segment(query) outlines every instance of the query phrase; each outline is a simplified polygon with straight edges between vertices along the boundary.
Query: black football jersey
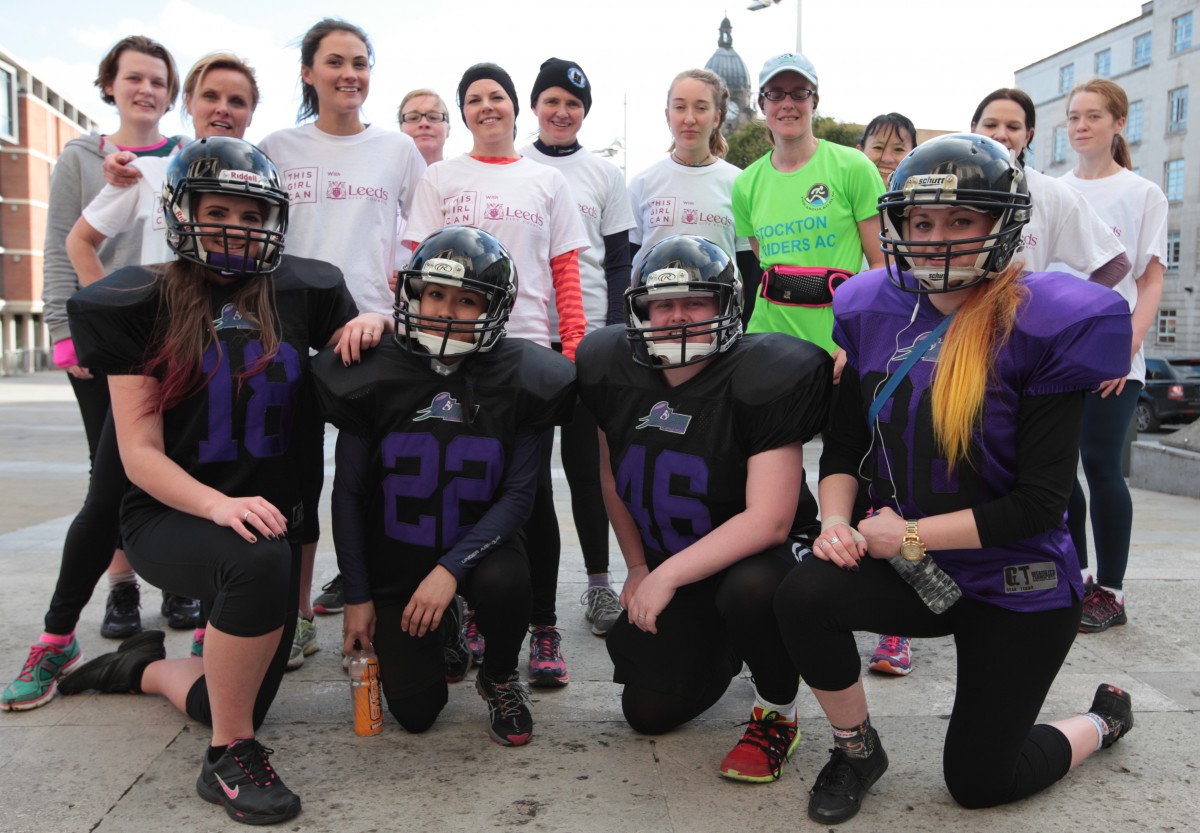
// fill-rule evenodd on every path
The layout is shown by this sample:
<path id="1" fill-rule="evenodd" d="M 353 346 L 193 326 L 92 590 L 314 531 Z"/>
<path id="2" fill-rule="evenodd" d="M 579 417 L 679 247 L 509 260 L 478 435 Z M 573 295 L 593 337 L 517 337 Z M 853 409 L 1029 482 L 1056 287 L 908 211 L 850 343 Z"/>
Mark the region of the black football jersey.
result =
<path id="1" fill-rule="evenodd" d="M 274 275 L 276 324 L 282 338 L 272 362 L 248 377 L 238 376 L 263 355 L 258 326 L 241 315 L 231 299 L 239 285 L 211 286 L 211 315 L 219 340 L 204 352 L 202 371 L 208 382 L 163 415 L 165 453 L 197 480 L 229 496 L 262 495 L 288 517 L 290 531 L 298 534 L 302 516 L 299 471 L 293 451 L 294 423 L 310 361 L 310 348 L 320 349 L 357 311 L 338 269 L 325 262 L 286 256 Z M 71 329 L 81 364 L 114 375 L 142 375 L 148 358 L 156 352 L 164 335 L 167 312 L 162 294 L 162 279 L 143 267 L 127 267 L 80 291 L 68 303 Z M 163 507 L 153 498 L 134 485 L 124 500 L 123 521 L 127 528 L 134 528 Z"/>
<path id="2" fill-rule="evenodd" d="M 811 438 L 825 426 L 832 382 L 831 357 L 813 344 L 779 333 L 744 335 L 730 349 L 708 361 L 704 370 L 685 383 L 672 388 L 661 371 L 634 363 L 624 327 L 617 324 L 587 335 L 577 353 L 580 396 L 606 434 L 617 492 L 639 528 L 651 569 L 744 510 L 748 458 L 756 454 Z M 816 523 L 816 503 L 807 487 L 803 485 L 792 532 L 808 532 Z"/>
<path id="3" fill-rule="evenodd" d="M 477 523 L 499 496 L 518 434 L 539 432 L 569 420 L 575 399 L 574 366 L 560 354 L 519 338 L 504 338 L 490 351 L 465 357 L 460 368 L 445 376 L 435 371 L 430 359 L 410 353 L 389 340 L 366 354 L 361 364 L 346 367 L 328 350 L 314 359 L 314 392 L 326 419 L 340 429 L 367 439 L 371 452 L 370 471 L 361 479 L 368 487 L 367 568 L 375 591 L 398 585 L 415 570 L 427 571 Z"/>

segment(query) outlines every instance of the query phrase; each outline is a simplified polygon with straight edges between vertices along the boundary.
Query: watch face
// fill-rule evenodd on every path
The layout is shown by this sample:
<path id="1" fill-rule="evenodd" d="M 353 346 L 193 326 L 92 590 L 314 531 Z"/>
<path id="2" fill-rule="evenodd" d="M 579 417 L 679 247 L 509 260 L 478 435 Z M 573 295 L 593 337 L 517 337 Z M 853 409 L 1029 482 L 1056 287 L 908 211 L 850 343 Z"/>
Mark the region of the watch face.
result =
<path id="1" fill-rule="evenodd" d="M 912 562 L 919 561 L 925 555 L 921 544 L 914 542 L 902 542 L 900 549 L 900 555 L 906 560 Z"/>

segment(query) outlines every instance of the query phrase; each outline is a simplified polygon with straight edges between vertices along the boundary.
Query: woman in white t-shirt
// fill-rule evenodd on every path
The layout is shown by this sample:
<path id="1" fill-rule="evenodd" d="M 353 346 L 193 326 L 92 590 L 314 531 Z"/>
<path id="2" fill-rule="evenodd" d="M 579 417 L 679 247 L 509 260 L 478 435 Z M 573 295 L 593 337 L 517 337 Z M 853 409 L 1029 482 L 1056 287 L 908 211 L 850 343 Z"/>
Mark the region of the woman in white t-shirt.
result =
<path id="1" fill-rule="evenodd" d="M 531 93 L 531 103 L 539 123 L 538 139 L 520 150 L 523 157 L 558 170 L 566 178 L 588 237 L 589 247 L 580 254 L 580 282 L 588 332 L 624 321 L 622 306 L 625 291 L 631 285 L 629 232 L 635 225 L 623 176 L 616 166 L 588 151 L 577 141 L 579 132 L 592 104 L 592 84 L 576 62 L 551 58 L 542 64 Z M 609 524 L 600 487 L 596 419 L 583 407 L 577 408 L 572 422 L 562 428 L 560 448 L 563 468 L 570 488 L 572 512 L 589 582 L 581 601 L 593 634 L 604 637 L 622 611 L 609 577 Z"/>
<path id="2" fill-rule="evenodd" d="M 1104 286 L 1113 287 L 1125 277 L 1131 265 L 1120 242 L 1079 192 L 1054 179 L 1026 166 L 1025 150 L 1032 141 L 1035 130 L 1036 109 L 1028 94 L 1016 88 L 1000 88 L 987 95 L 976 108 L 971 121 L 971 132 L 995 139 L 1015 153 L 1024 170 L 1033 205 L 1033 212 L 1022 233 L 1022 247 L 1018 256 L 1028 272 L 1045 272 L 1052 263 L 1060 263 Z"/>
<path id="3" fill-rule="evenodd" d="M 668 149 L 669 156 L 635 176 L 628 187 L 636 225 L 629 234 L 636 263 L 638 250 L 648 249 L 661 240 L 676 234 L 698 235 L 714 242 L 733 259 L 739 249 L 749 252 L 749 243 L 736 236 L 732 203 L 733 183 L 741 169 L 723 160 L 729 146 L 721 132 L 727 111 L 729 92 L 720 75 L 705 69 L 691 69 L 677 74 L 669 88 L 665 117 L 673 139 Z"/>
<path id="4" fill-rule="evenodd" d="M 1128 98 L 1119 84 L 1098 78 L 1075 88 L 1070 95 L 1067 113 L 1069 143 L 1078 155 L 1078 165 L 1059 179 L 1080 193 L 1124 245 L 1133 267 L 1113 288 L 1127 300 L 1133 317 L 1132 369 L 1128 377 L 1108 380 L 1086 398 L 1081 441 L 1081 459 L 1089 487 L 1097 567 L 1094 578 L 1088 567 L 1086 536 L 1087 503 L 1077 480 L 1068 510 L 1068 524 L 1086 577 L 1081 632 L 1096 633 L 1127 622 L 1122 584 L 1128 561 L 1133 505 L 1120 465 L 1125 438 L 1145 379 L 1144 338 L 1154 325 L 1162 289 L 1166 243 L 1168 204 L 1164 194 L 1156 185 L 1133 172 L 1127 143 L 1122 135 L 1128 112 Z"/>
<path id="5" fill-rule="evenodd" d="M 496 237 L 510 253 L 517 268 L 517 298 L 506 329 L 508 336 L 525 338 L 548 348 L 557 340 L 564 356 L 574 361 L 575 350 L 586 329 L 586 320 L 580 292 L 580 252 L 589 246 L 574 197 L 564 177 L 557 170 L 522 157 L 515 148 L 515 123 L 519 105 L 512 79 L 504 69 L 490 62 L 470 66 L 460 80 L 456 94 L 462 118 L 473 139 L 470 152 L 429 167 L 419 185 L 405 234 L 405 243 L 412 247 L 443 226 L 463 224 L 480 228 Z M 544 436 L 537 492 L 531 517 L 524 527 L 534 595 L 531 617 L 529 680 L 535 686 L 562 687 L 570 680 L 561 650 L 555 605 L 560 549 L 559 529 L 554 509 L 550 465 L 553 431 Z M 549 308 L 552 301 L 558 314 L 557 339 L 552 332 Z"/>
<path id="6" fill-rule="evenodd" d="M 298 120 L 316 120 L 271 133 L 259 145 L 276 165 L 289 192 L 289 254 L 326 261 L 339 268 L 360 312 L 375 312 L 390 317 L 395 298 L 387 283 L 395 268 L 397 212 L 407 217 L 416 185 L 426 166 L 410 136 L 363 121 L 361 111 L 369 92 L 374 54 L 367 33 L 349 22 L 327 18 L 313 25 L 300 40 L 302 101 Z M 343 610 L 340 576 L 335 577 L 316 600 L 310 600 L 319 527 L 316 514 L 324 473 L 323 425 L 309 426 L 318 437 L 300 447 L 313 451 L 305 479 L 305 526 L 300 588 L 300 615 L 288 668 L 298 668 L 318 647 L 313 619 L 314 612 L 334 614 Z"/>

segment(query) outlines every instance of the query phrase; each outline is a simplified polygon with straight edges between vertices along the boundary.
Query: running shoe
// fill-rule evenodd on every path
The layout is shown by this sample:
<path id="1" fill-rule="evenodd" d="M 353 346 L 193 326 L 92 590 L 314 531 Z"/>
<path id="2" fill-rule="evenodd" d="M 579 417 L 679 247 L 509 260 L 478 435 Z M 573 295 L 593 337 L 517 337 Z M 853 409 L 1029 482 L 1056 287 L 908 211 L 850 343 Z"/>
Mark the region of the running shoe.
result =
<path id="1" fill-rule="evenodd" d="M 75 669 L 83 659 L 83 654 L 73 635 L 68 645 L 62 648 L 39 642 L 32 645 L 24 666 L 18 676 L 4 690 L 0 698 L 0 710 L 9 711 L 31 710 L 47 703 L 53 698 L 60 679 Z"/>
<path id="2" fill-rule="evenodd" d="M 580 603 L 585 606 L 585 617 L 591 624 L 591 630 L 594 635 L 602 637 L 606 636 L 623 611 L 617 593 L 610 587 L 602 586 L 588 588 L 581 597 Z"/>
<path id="3" fill-rule="evenodd" d="M 755 783 L 772 782 L 780 777 L 784 765 L 800 741 L 796 717 L 787 722 L 774 710 L 766 711 L 756 706 L 742 738 L 720 764 L 720 775 L 730 779 Z"/>
<path id="4" fill-rule="evenodd" d="M 142 631 L 140 616 L 140 585 L 135 581 L 121 582 L 111 589 L 107 599 L 105 612 L 100 629 L 101 637 L 113 639 L 126 639 Z"/>
<path id="5" fill-rule="evenodd" d="M 1079 629 L 1083 633 L 1100 633 L 1112 627 L 1127 624 L 1127 619 L 1124 602 L 1117 600 L 1113 592 L 1095 583 L 1083 599 L 1083 611 Z"/>
<path id="6" fill-rule="evenodd" d="M 481 670 L 476 677 L 476 690 L 487 703 L 489 710 L 489 735 L 495 743 L 506 746 L 519 746 L 527 744 L 532 737 L 533 725 L 528 691 L 520 681 L 518 672 L 514 671 L 506 676 L 494 680 Z"/>
<path id="7" fill-rule="evenodd" d="M 462 598 L 455 595 L 444 614 L 440 626 L 443 642 L 446 683 L 455 683 L 462 680 L 472 665 L 472 654 L 463 632 L 465 604 Z"/>
<path id="8" fill-rule="evenodd" d="M 477 666 L 483 663 L 486 645 L 485 639 L 479 629 L 475 612 L 468 609 L 463 624 L 463 634 L 472 656 L 472 663 Z"/>
<path id="9" fill-rule="evenodd" d="M 1109 730 L 1102 740 L 1102 748 L 1109 748 L 1134 728 L 1134 718 L 1130 694 L 1111 684 L 1100 684 L 1088 712 L 1101 718 L 1107 725 Z"/>
<path id="10" fill-rule="evenodd" d="M 254 738 L 237 740 L 228 746 L 215 763 L 206 756 L 196 786 L 197 792 L 203 800 L 222 805 L 231 819 L 244 824 L 268 824 L 289 820 L 301 812 L 301 799 L 285 785 L 270 763 L 269 756 L 275 751 L 264 746 Z"/>
<path id="11" fill-rule="evenodd" d="M 529 681 L 532 686 L 541 687 L 561 687 L 568 684 L 569 676 L 561 649 L 561 631 L 553 626 L 540 626 L 530 625 L 530 634 Z"/>
<path id="12" fill-rule="evenodd" d="M 911 639 L 903 636 L 883 635 L 879 640 L 876 648 L 870 660 L 869 666 L 870 670 L 880 673 L 903 676 L 907 675 L 912 671 L 911 652 Z"/>
<path id="13" fill-rule="evenodd" d="M 314 620 L 300 616 L 297 620 L 297 624 L 293 642 L 287 664 L 287 670 L 296 670 L 302 666 L 306 657 L 318 651 L 320 646 L 317 642 L 316 630 Z"/>
<path id="14" fill-rule="evenodd" d="M 157 630 L 147 630 L 124 641 L 117 650 L 100 656 L 81 665 L 69 675 L 59 680 L 59 691 L 66 696 L 92 690 L 103 693 L 140 693 L 142 675 L 147 665 L 155 661 L 165 659 L 165 632 Z"/>
<path id="15" fill-rule="evenodd" d="M 864 797 L 869 788 L 886 772 L 889 762 L 875 729 L 871 727 L 869 745 L 873 740 L 873 750 L 869 756 L 861 759 L 848 756 L 843 749 L 831 749 L 831 758 L 818 775 L 810 792 L 808 815 L 811 820 L 826 824 L 838 824 L 848 820 L 859 812 Z"/>
<path id="16" fill-rule="evenodd" d="M 314 612 L 320 614 L 334 614 L 342 612 L 344 608 L 344 598 L 342 577 L 339 573 L 328 583 L 322 587 L 322 593 L 314 599 L 312 607 Z"/>
<path id="17" fill-rule="evenodd" d="M 163 598 L 160 610 L 162 616 L 167 619 L 168 628 L 178 630 L 193 630 L 200 626 L 201 618 L 200 602 L 194 599 L 190 599 L 163 591 Z"/>

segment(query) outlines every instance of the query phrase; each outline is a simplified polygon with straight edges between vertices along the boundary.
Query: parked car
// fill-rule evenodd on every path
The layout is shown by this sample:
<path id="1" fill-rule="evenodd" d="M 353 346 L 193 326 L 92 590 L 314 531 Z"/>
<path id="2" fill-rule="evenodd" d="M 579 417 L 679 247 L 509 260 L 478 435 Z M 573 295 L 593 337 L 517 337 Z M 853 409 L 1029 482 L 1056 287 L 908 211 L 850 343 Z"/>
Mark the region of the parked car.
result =
<path id="1" fill-rule="evenodd" d="M 1200 416 L 1200 358 L 1176 358 L 1146 357 L 1146 384 L 1140 394 L 1135 413 L 1136 426 L 1139 432 L 1158 430 L 1161 424 L 1171 422 L 1190 422 Z"/>

